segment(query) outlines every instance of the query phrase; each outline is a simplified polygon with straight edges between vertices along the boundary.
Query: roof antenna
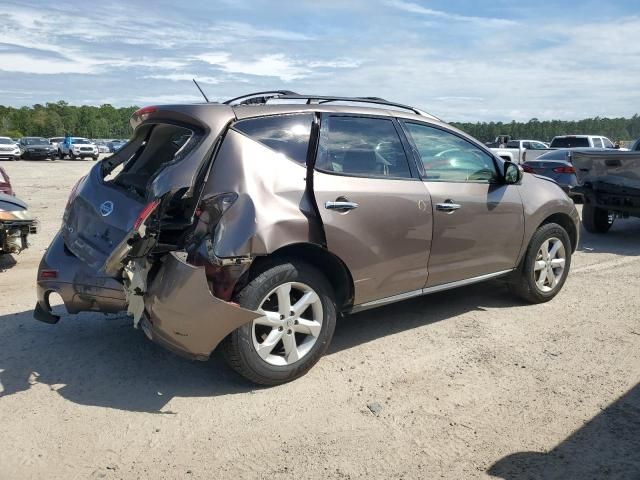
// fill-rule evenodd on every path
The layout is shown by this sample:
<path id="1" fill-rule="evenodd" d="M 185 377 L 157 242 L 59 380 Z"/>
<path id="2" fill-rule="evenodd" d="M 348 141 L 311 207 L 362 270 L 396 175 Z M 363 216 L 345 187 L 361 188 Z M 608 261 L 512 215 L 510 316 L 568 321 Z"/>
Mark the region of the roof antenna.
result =
<path id="1" fill-rule="evenodd" d="M 210 103 L 210 102 L 206 95 L 200 86 L 195 79 L 194 77 L 192 80 L 204 98 L 206 102 L 206 103 Z"/>

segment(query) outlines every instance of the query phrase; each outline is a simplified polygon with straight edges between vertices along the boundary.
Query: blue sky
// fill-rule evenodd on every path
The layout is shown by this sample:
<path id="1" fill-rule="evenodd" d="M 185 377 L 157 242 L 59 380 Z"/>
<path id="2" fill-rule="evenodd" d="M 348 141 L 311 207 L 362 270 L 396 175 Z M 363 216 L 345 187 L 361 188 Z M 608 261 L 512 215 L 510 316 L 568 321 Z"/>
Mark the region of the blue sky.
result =
<path id="1" fill-rule="evenodd" d="M 190 79 L 196 77 L 210 97 L 217 100 L 264 89 L 288 89 L 303 93 L 382 97 L 414 105 L 450 121 L 577 119 L 595 116 L 629 116 L 640 111 L 640 14 L 636 0 L 602 1 L 544 0 L 525 2 L 498 0 L 489 1 L 351 0 L 295 1 L 237 0 L 147 1 L 133 0 L 90 2 L 83 0 L 30 1 L 0 2 L 0 104 L 17 106 L 63 100 L 73 104 L 112 104 L 117 106 L 200 101 L 200 97 Z"/>

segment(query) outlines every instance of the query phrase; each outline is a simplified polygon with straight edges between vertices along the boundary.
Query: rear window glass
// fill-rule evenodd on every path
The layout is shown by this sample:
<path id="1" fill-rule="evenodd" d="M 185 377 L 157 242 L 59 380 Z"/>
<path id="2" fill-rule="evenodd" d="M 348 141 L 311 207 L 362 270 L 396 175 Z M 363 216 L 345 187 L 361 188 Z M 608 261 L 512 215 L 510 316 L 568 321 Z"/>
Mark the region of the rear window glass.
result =
<path id="1" fill-rule="evenodd" d="M 552 151 L 539 156 L 537 159 L 540 160 L 565 160 L 568 156 L 568 151 L 564 150 L 559 150 L 557 151 Z"/>
<path id="2" fill-rule="evenodd" d="M 596 148 L 603 148 L 603 143 L 601 139 L 599 138 L 593 138 L 593 146 Z"/>
<path id="3" fill-rule="evenodd" d="M 553 139 L 551 144 L 551 148 L 567 148 L 586 147 L 590 147 L 588 138 L 582 137 L 562 137 Z"/>
<path id="4" fill-rule="evenodd" d="M 143 125 L 136 130 L 134 138 L 116 153 L 105 161 L 105 179 L 127 187 L 140 195 L 144 195 L 147 186 L 155 176 L 166 164 L 182 160 L 198 143 L 196 136 L 192 130 L 178 126 L 166 124 L 154 124 L 152 125 Z"/>
<path id="5" fill-rule="evenodd" d="M 292 114 L 257 118 L 238 121 L 233 128 L 250 137 L 256 141 L 286 156 L 293 161 L 302 165 L 306 164 L 307 153 L 313 119 L 313 114 Z"/>

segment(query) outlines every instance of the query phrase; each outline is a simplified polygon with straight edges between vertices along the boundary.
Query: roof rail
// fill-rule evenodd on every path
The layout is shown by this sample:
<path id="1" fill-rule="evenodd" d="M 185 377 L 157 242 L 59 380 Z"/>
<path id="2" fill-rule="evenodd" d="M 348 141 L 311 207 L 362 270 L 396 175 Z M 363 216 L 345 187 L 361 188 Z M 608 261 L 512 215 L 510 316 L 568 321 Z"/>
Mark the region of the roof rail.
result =
<path id="1" fill-rule="evenodd" d="M 305 100 L 307 104 L 311 104 L 315 101 L 319 104 L 334 102 L 343 102 L 366 103 L 375 105 L 388 106 L 410 111 L 416 114 L 440 121 L 438 117 L 418 109 L 414 107 L 385 100 L 379 97 L 345 97 L 333 96 L 311 95 L 304 95 L 285 90 L 275 90 L 248 94 L 225 101 L 224 104 L 230 105 L 236 103 L 243 105 L 254 104 L 265 104 L 270 100 Z"/>
<path id="2" fill-rule="evenodd" d="M 272 91 L 264 91 L 246 94 L 223 102 L 223 104 L 228 105 L 233 104 L 237 102 L 240 104 L 263 104 L 267 102 L 270 98 L 279 98 L 284 95 L 293 96 L 299 95 L 296 93 L 291 91 L 285 90 L 274 90 Z"/>
<path id="3" fill-rule="evenodd" d="M 312 104 L 313 100 L 320 104 L 335 102 L 343 102 L 366 103 L 376 105 L 389 106 L 410 111 L 416 114 L 438 120 L 440 121 L 440 119 L 433 115 L 418 109 L 414 107 L 398 103 L 388 101 L 378 97 L 350 97 L 328 96 L 306 95 L 292 94 L 294 95 L 285 95 L 273 97 L 274 99 L 283 100 L 307 100 L 306 104 Z"/>

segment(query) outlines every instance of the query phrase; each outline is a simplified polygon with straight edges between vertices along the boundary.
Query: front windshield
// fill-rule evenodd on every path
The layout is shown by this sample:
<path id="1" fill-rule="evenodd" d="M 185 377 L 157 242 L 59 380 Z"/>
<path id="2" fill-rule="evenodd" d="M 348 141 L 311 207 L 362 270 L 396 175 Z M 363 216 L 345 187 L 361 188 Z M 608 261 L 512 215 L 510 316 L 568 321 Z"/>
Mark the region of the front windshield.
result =
<path id="1" fill-rule="evenodd" d="M 8 138 L 0 138 L 0 144 L 11 144 L 15 143 L 10 139 Z"/>
<path id="2" fill-rule="evenodd" d="M 24 140 L 27 145 L 48 145 L 49 143 L 48 139 L 42 138 L 28 138 Z"/>
<path id="3" fill-rule="evenodd" d="M 73 144 L 89 144 L 91 143 L 88 139 L 82 138 L 75 138 L 70 142 Z"/>

